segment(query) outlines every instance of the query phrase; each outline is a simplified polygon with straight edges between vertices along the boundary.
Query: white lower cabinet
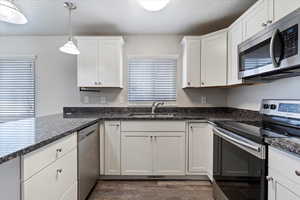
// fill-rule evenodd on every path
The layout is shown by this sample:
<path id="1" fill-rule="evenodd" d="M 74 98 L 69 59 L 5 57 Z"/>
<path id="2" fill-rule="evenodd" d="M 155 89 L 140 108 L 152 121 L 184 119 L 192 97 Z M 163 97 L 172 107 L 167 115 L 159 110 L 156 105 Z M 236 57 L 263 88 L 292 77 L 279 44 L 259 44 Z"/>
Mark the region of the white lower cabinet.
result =
<path id="1" fill-rule="evenodd" d="M 269 165 L 268 188 L 268 200 L 300 200 L 300 178 L 299 174 L 300 170 L 300 159 L 297 157 L 281 151 L 271 147 L 269 149 Z"/>
<path id="2" fill-rule="evenodd" d="M 63 198 L 63 196 L 68 190 L 77 180 L 77 149 L 75 149 L 64 156 L 35 175 L 23 183 L 23 200 L 59 200 Z M 69 194 L 66 196 L 74 196 L 77 200 L 77 193 L 75 194 Z"/>
<path id="3" fill-rule="evenodd" d="M 121 143 L 120 126 L 120 121 L 107 121 L 104 123 L 105 133 L 105 175 L 120 175 L 121 171 L 120 167 L 121 163 L 120 161 L 121 157 L 120 155 L 121 149 Z"/>
<path id="4" fill-rule="evenodd" d="M 135 132 L 128 132 L 122 134 L 122 175 L 152 175 L 153 164 L 152 153 L 152 140 L 151 136 L 147 133 Z"/>
<path id="5" fill-rule="evenodd" d="M 207 123 L 200 123 L 197 122 L 193 123 L 189 123 L 188 128 L 188 168 L 187 170 L 188 174 L 194 174 L 207 175 L 212 176 L 213 160 L 213 138 L 212 127 Z"/>
<path id="6" fill-rule="evenodd" d="M 62 197 L 60 200 L 75 200 L 77 199 L 78 189 L 78 185 L 77 180 L 67 191 Z"/>
<path id="7" fill-rule="evenodd" d="M 185 175 L 185 132 L 123 132 L 122 135 L 122 175 Z"/>

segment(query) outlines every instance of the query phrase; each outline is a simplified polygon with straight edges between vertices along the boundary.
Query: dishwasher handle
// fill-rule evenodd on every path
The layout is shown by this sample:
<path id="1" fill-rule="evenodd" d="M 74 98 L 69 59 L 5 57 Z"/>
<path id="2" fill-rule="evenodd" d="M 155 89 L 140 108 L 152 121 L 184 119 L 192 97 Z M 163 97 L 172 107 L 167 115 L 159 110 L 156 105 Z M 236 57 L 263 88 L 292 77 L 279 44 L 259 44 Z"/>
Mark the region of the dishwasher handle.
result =
<path id="1" fill-rule="evenodd" d="M 82 141 L 83 140 L 90 135 L 96 132 L 97 132 L 98 128 L 98 124 L 93 124 L 95 125 L 92 125 L 86 128 L 79 131 L 78 134 L 78 142 Z"/>

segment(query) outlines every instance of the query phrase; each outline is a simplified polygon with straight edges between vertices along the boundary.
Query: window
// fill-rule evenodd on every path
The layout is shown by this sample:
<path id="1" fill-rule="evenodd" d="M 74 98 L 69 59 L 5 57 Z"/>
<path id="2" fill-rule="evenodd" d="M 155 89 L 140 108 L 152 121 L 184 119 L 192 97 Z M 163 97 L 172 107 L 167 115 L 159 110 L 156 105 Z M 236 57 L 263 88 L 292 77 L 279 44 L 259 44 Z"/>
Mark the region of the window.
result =
<path id="1" fill-rule="evenodd" d="M 154 59 L 140 59 L 136 58 L 129 60 L 128 73 L 128 98 L 129 102 L 139 102 L 162 101 L 176 101 L 176 76 L 177 60 L 175 59 L 160 58 Z"/>
<path id="2" fill-rule="evenodd" d="M 34 68 L 34 58 L 0 58 L 0 121 L 5 121 L 25 118 L 34 117 L 35 113 L 35 91 Z"/>

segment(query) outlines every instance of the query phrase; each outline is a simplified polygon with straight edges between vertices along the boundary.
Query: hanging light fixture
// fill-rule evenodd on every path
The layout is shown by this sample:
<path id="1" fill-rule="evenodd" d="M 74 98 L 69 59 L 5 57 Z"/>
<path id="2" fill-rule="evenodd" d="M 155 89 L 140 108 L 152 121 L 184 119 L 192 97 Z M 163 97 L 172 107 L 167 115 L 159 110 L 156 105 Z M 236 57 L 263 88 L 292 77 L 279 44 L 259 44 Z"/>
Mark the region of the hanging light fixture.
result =
<path id="1" fill-rule="evenodd" d="M 25 24 L 29 21 L 27 19 L 17 6 L 15 4 L 13 1 L 14 0 L 0 0 L 0 21 L 4 21 L 9 23 L 18 24 Z"/>
<path id="2" fill-rule="evenodd" d="M 170 0 L 137 0 L 139 3 L 145 10 L 153 12 L 159 11 L 166 7 L 169 4 Z"/>
<path id="3" fill-rule="evenodd" d="M 75 55 L 79 55 L 80 53 L 80 52 L 77 47 L 74 43 L 73 40 L 72 23 L 72 11 L 76 9 L 77 8 L 75 4 L 71 2 L 65 2 L 64 5 L 69 11 L 69 37 L 67 43 L 63 45 L 59 50 L 65 53 Z"/>

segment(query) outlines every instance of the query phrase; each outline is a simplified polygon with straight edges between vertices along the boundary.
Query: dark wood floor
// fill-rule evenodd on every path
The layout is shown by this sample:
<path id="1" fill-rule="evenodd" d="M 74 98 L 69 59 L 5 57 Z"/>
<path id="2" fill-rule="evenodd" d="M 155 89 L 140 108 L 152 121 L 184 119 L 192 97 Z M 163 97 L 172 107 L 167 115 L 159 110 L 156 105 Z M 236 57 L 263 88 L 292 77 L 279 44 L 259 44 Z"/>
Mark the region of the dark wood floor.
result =
<path id="1" fill-rule="evenodd" d="M 212 187 L 210 183 L 206 181 L 99 181 L 91 195 L 89 200 L 213 200 L 212 193 Z"/>

